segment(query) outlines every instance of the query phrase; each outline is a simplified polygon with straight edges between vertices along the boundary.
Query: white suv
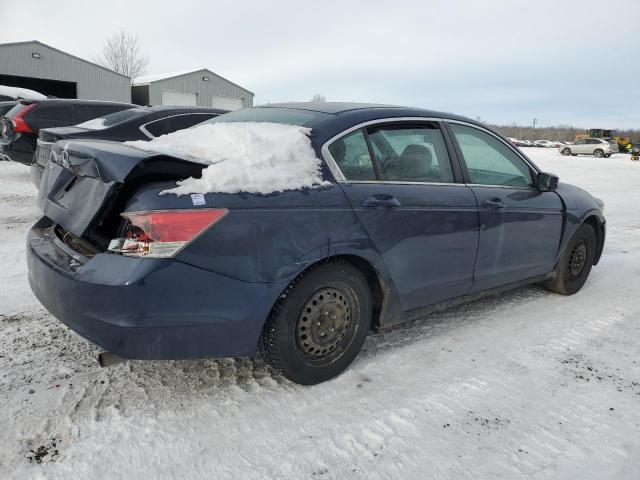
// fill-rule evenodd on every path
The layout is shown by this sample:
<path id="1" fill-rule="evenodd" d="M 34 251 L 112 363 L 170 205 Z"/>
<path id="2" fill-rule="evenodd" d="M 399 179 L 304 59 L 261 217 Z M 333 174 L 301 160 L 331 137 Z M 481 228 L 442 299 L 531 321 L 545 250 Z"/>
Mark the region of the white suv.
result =
<path id="1" fill-rule="evenodd" d="M 566 145 L 560 145 L 558 149 L 560 153 L 567 156 L 571 155 L 575 156 L 581 154 L 593 155 L 598 158 L 604 157 L 608 158 L 612 154 L 618 152 L 618 148 L 617 143 L 608 141 L 601 138 L 588 138 L 579 140 L 572 144 Z"/>

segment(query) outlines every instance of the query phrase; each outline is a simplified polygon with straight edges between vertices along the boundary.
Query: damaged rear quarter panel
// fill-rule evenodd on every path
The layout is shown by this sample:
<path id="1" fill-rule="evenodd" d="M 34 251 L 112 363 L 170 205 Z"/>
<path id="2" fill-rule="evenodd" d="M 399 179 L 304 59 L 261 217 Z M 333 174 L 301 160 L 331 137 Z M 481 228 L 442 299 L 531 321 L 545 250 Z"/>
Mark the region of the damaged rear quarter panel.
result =
<path id="1" fill-rule="evenodd" d="M 386 271 L 381 259 L 361 225 L 341 189 L 335 185 L 327 188 L 298 190 L 266 195 L 246 194 L 220 194 L 210 193 L 205 195 L 205 205 L 195 207 L 189 195 L 177 196 L 173 194 L 159 195 L 162 190 L 173 187 L 174 183 L 165 182 L 142 186 L 130 199 L 124 211 L 208 208 L 226 208 L 230 211 L 225 218 L 203 233 L 177 254 L 176 259 L 230 277 L 251 282 L 276 282 L 292 279 L 308 266 L 327 257 L 344 254 L 356 255 L 367 260 L 377 269 Z"/>

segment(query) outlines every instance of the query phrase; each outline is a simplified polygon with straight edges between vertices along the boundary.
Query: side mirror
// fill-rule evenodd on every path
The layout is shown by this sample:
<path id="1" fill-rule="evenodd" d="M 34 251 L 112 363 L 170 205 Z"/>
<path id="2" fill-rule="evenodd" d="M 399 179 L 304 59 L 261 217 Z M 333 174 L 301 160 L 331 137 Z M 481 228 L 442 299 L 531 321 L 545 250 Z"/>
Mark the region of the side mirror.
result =
<path id="1" fill-rule="evenodd" d="M 538 175 L 537 182 L 537 186 L 540 191 L 548 191 L 552 192 L 556 190 L 559 182 L 559 177 L 553 174 L 542 172 Z"/>

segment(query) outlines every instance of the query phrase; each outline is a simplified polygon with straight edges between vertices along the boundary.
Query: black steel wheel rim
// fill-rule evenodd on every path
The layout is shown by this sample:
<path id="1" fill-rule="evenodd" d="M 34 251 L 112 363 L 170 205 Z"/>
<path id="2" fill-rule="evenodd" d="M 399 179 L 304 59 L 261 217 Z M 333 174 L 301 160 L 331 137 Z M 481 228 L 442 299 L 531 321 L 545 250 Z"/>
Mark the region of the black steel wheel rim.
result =
<path id="1" fill-rule="evenodd" d="M 571 277 L 574 278 L 578 277 L 582 272 L 585 266 L 588 252 L 586 244 L 584 240 L 581 240 L 573 247 L 569 261 L 569 272 Z"/>
<path id="2" fill-rule="evenodd" d="M 304 355 L 318 361 L 334 356 L 344 349 L 350 338 L 349 334 L 355 325 L 354 316 L 354 308 L 352 296 L 342 288 L 332 286 L 319 289 L 310 297 L 300 311 L 296 324 L 295 331 L 296 342 L 297 346 Z"/>

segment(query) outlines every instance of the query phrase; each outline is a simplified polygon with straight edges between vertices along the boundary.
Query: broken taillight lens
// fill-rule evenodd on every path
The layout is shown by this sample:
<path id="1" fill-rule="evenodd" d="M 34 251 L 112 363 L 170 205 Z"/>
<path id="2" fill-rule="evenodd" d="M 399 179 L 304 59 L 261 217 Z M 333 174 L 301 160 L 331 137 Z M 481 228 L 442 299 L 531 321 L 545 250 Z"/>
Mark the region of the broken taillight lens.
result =
<path id="1" fill-rule="evenodd" d="M 197 210 L 171 210 L 136 212 L 127 212 L 120 215 L 125 219 L 122 237 L 111 240 L 108 251 L 129 256 L 159 258 L 167 258 L 173 256 L 205 230 L 223 218 L 227 213 L 228 209 L 201 209 Z"/>

